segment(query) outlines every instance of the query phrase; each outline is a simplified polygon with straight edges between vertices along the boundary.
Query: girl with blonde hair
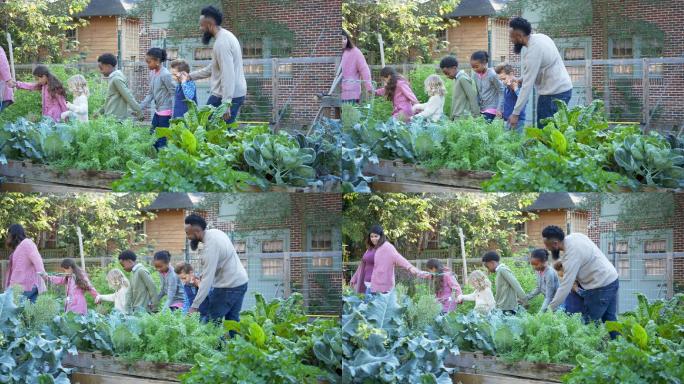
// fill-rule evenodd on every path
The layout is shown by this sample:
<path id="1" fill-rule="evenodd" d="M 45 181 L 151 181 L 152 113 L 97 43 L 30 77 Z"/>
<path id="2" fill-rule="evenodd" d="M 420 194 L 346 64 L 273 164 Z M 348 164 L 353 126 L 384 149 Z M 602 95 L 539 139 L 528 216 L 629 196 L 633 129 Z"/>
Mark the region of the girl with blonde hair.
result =
<path id="1" fill-rule="evenodd" d="M 73 76 L 67 80 L 67 86 L 74 97 L 73 103 L 66 102 L 67 111 L 63 112 L 61 116 L 62 120 L 65 121 L 71 119 L 83 122 L 88 122 L 88 102 L 89 90 L 85 77 L 79 74 Z"/>
<path id="2" fill-rule="evenodd" d="M 475 270 L 468 276 L 468 282 L 475 290 L 473 293 L 465 295 L 459 295 L 456 302 L 461 303 L 464 301 L 475 301 L 475 311 L 486 314 L 495 308 L 496 304 L 491 288 L 491 282 L 481 270 Z"/>
<path id="3" fill-rule="evenodd" d="M 105 295 L 98 295 L 95 302 L 99 304 L 102 301 L 114 302 L 115 309 L 121 312 L 125 312 L 126 302 L 126 296 L 130 283 L 122 271 L 118 269 L 111 269 L 108 273 L 106 277 L 109 287 L 115 291 L 114 293 Z"/>
<path id="4" fill-rule="evenodd" d="M 425 90 L 429 97 L 430 97 L 427 103 L 414 105 L 413 108 L 414 113 L 420 112 L 416 116 L 432 120 L 430 121 L 437 122 L 442 118 L 445 101 L 446 90 L 445 85 L 441 77 L 433 73 L 432 75 L 428 76 L 424 84 Z"/>

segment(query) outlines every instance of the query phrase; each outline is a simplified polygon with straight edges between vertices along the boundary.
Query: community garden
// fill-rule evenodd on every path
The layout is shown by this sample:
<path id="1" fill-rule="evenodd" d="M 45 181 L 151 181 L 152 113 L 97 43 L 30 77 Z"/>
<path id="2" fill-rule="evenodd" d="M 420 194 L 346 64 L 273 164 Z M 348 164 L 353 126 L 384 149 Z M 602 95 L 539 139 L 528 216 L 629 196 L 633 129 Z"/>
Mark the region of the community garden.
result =
<path id="1" fill-rule="evenodd" d="M 639 126 L 612 124 L 607 119 L 602 101 L 596 100 L 591 105 L 571 107 L 559 103 L 559 111 L 540 128 L 526 127 L 523 134 L 506 129 L 502 119 L 487 124 L 483 118 L 470 118 L 453 121 L 444 118 L 437 123 L 414 117 L 409 124 L 391 119 L 392 105 L 386 99 L 375 98 L 359 105 L 344 105 L 342 114 L 343 130 L 342 150 L 346 169 L 351 169 L 355 179 L 349 181 L 361 191 L 374 180 L 403 182 L 408 184 L 437 185 L 445 188 L 480 189 L 487 191 L 569 191 L 586 192 L 645 191 L 682 188 L 684 184 L 684 137 L 676 134 L 644 133 Z M 423 90 L 424 80 L 436 71 L 433 65 L 427 65 L 411 71 L 407 77 L 420 103 L 429 99 Z M 445 100 L 445 115 L 450 111 L 453 88 L 448 85 Z"/>

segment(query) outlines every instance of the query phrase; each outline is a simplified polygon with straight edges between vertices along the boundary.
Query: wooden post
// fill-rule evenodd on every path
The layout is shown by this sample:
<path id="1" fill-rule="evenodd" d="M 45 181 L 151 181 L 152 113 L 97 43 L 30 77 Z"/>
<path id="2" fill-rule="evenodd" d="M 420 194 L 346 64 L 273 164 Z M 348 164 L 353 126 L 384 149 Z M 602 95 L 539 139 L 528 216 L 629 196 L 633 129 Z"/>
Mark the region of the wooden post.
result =
<path id="1" fill-rule="evenodd" d="M 277 133 L 280 123 L 281 114 L 278 109 L 278 69 L 279 61 L 277 58 L 273 58 L 271 63 L 272 67 L 271 73 L 272 89 L 272 105 L 273 107 L 272 116 L 275 126 L 274 128 Z"/>
<path id="2" fill-rule="evenodd" d="M 81 264 L 81 268 L 85 271 L 85 258 L 83 248 L 83 239 L 82 232 L 80 226 L 77 226 L 76 228 L 78 239 Z"/>
<path id="3" fill-rule="evenodd" d="M 673 257 L 673 253 L 668 253 L 666 261 L 667 281 L 667 297 L 671 299 L 674 295 L 674 274 Z"/>
<path id="4" fill-rule="evenodd" d="M 592 63 L 591 59 L 587 59 L 586 61 L 585 59 L 585 71 L 586 87 L 587 103 L 589 104 L 593 102 L 593 89 L 592 82 L 593 78 L 592 69 Z"/>
<path id="5" fill-rule="evenodd" d="M 283 288 L 283 297 L 286 298 L 290 296 L 292 292 L 291 291 L 291 258 L 289 252 L 284 252 L 283 256 L 284 260 L 284 265 Z"/>
<path id="6" fill-rule="evenodd" d="M 650 95 L 650 82 L 649 77 L 650 67 L 648 58 L 644 58 L 642 62 L 642 122 L 644 125 L 644 129 L 647 133 L 650 129 L 650 101 L 649 103 Z"/>
<path id="7" fill-rule="evenodd" d="M 381 65 L 384 69 L 385 65 L 384 45 L 384 44 L 382 36 L 378 31 L 377 36 L 377 37 L 379 44 L 381 60 Z"/>
<path id="8" fill-rule="evenodd" d="M 458 232 L 460 240 L 461 253 L 463 266 L 463 274 L 462 279 L 464 282 L 467 276 L 467 259 L 466 257 L 464 236 L 463 231 L 461 227 L 458 227 Z"/>
<path id="9" fill-rule="evenodd" d="M 13 44 L 11 36 L 9 32 L 6 33 L 6 38 L 8 43 L 9 57 L 11 73 L 12 79 L 16 81 L 16 75 L 14 58 L 13 53 Z"/>

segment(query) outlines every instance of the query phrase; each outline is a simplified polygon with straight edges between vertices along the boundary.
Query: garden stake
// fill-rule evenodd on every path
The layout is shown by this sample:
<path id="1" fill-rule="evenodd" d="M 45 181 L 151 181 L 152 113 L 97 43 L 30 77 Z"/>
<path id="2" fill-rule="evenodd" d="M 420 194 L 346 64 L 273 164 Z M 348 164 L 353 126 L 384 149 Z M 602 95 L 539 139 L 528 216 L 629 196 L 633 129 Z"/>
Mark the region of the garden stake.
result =
<path id="1" fill-rule="evenodd" d="M 14 59 L 13 52 L 13 47 L 12 40 L 11 36 L 9 32 L 6 33 L 6 38 L 8 43 L 9 57 L 10 62 L 11 74 L 13 80 L 16 81 L 16 75 Z"/>

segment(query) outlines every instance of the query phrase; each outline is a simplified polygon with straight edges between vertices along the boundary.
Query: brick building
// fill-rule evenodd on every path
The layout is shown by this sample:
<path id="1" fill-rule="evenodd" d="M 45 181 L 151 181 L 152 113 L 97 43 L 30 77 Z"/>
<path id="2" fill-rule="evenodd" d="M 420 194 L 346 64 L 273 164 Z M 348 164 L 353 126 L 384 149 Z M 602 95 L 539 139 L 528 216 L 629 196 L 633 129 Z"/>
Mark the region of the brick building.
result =
<path id="1" fill-rule="evenodd" d="M 317 58 L 323 61 L 341 56 L 339 33 L 342 23 L 341 0 L 291 0 L 285 1 L 223 0 L 224 18 L 223 26 L 233 32 L 241 42 L 248 86 L 248 93 L 241 120 L 262 121 L 274 121 L 276 115 L 282 115 L 288 122 L 286 126 L 298 127 L 310 124 L 319 109 L 314 94 L 327 92 L 334 79 L 336 63 L 332 62 L 324 63 L 295 63 L 285 58 Z M 155 9 L 141 15 L 139 57 L 143 58 L 149 47 L 166 45 L 170 59 L 181 58 L 192 62 L 210 59 L 211 47 L 201 44 L 199 33 L 189 36 L 178 36 L 169 28 L 173 15 L 167 9 Z M 135 77 L 141 79 L 137 92 L 142 95 L 146 89 L 147 69 L 141 66 L 135 69 Z M 209 95 L 207 79 L 198 83 L 198 97 L 200 104 L 205 103 Z M 284 59 L 275 69 L 272 59 Z M 199 13 L 187 16 L 194 19 L 199 17 Z M 200 68 L 205 63 L 197 63 L 194 67 Z"/>
<path id="2" fill-rule="evenodd" d="M 186 255 L 183 217 L 193 211 L 205 217 L 210 228 L 216 228 L 226 232 L 231 239 L 250 278 L 249 290 L 244 307 L 249 308 L 254 302 L 253 292 L 259 292 L 267 298 L 281 297 L 293 292 L 301 292 L 311 313 L 335 313 L 339 311 L 342 283 L 342 262 L 340 224 L 342 201 L 340 194 L 291 194 L 281 193 L 209 195 L 161 193 L 147 210 L 156 213 L 156 218 L 146 223 L 145 228 L 150 248 L 170 250 L 176 259 L 181 259 Z M 187 257 L 194 263 L 198 261 L 197 252 L 187 251 Z"/>
<path id="3" fill-rule="evenodd" d="M 591 7 L 593 15 L 590 25 L 580 31 L 554 33 L 551 35 L 565 60 L 618 60 L 652 58 L 684 58 L 684 31 L 681 27 L 680 17 L 684 12 L 684 1 L 669 1 L 659 2 L 640 0 L 608 1 L 597 1 L 581 0 Z M 656 128 L 666 130 L 681 126 L 684 122 L 684 108 L 681 101 L 684 97 L 684 63 L 665 63 L 644 65 L 631 62 L 627 64 L 593 64 L 589 70 L 583 65 L 568 65 L 568 69 L 575 85 L 573 101 L 582 104 L 592 99 L 605 99 L 611 120 L 646 123 L 644 109 L 647 109 L 651 125 Z M 526 11 L 521 15 L 528 19 L 536 29 L 541 19 L 537 11 Z M 512 62 L 519 62 L 520 55 L 510 54 Z M 643 67 L 649 67 L 648 76 L 644 74 Z M 644 98 L 645 87 L 648 93 Z"/>
<path id="4" fill-rule="evenodd" d="M 670 293 L 684 292 L 684 216 L 684 193 L 670 194 L 652 194 L 643 194 L 643 198 L 656 199 L 664 206 L 673 207 L 673 212 L 668 212 L 661 218 L 662 212 L 654 212 L 653 217 L 643 217 L 637 225 L 630 222 L 627 228 L 619 220 L 622 211 L 629 208 L 624 197 L 617 198 L 604 196 L 600 204 L 590 209 L 588 235 L 615 265 L 620 277 L 620 286 L 619 308 L 620 312 L 632 309 L 636 304 L 635 292 L 641 292 L 651 299 L 666 298 Z"/>

